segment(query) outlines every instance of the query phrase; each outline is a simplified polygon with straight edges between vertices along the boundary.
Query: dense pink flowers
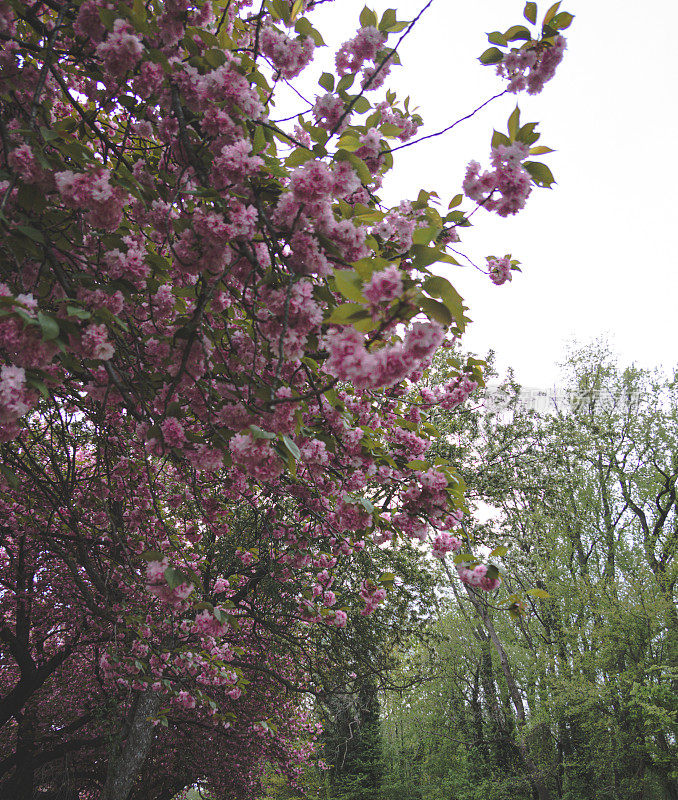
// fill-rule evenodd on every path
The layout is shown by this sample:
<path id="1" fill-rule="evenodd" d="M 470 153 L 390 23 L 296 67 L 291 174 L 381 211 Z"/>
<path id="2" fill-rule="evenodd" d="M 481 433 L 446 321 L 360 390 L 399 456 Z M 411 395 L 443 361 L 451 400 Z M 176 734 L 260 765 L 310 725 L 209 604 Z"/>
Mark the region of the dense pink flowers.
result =
<path id="1" fill-rule="evenodd" d="M 286 79 L 294 78 L 309 64 L 313 57 L 315 45 L 311 37 L 303 37 L 294 40 L 271 27 L 266 27 L 261 32 L 261 43 L 262 51 L 271 61 L 277 70 L 279 70 Z"/>
<path id="2" fill-rule="evenodd" d="M 329 358 L 324 367 L 327 372 L 342 380 L 348 380 L 359 388 L 375 388 L 395 385 L 409 376 L 431 357 L 443 339 L 444 331 L 440 326 L 434 323 L 415 323 L 407 332 L 402 343 L 371 350 L 367 350 L 364 336 L 352 327 L 334 328 L 326 335 L 326 344 L 329 354 Z"/>
<path id="3" fill-rule="evenodd" d="M 566 40 L 562 35 L 558 35 L 552 45 L 547 45 L 539 50 L 532 48 L 517 50 L 513 49 L 504 55 L 503 59 L 497 66 L 497 73 L 509 80 L 508 89 L 512 94 L 526 89 L 529 94 L 536 94 L 541 92 L 545 83 L 553 78 L 557 67 L 562 60 L 566 46 Z"/>
<path id="4" fill-rule="evenodd" d="M 71 171 L 57 172 L 54 176 L 57 188 L 65 204 L 73 208 L 86 210 L 88 219 L 93 227 L 108 230 L 114 230 L 119 226 L 122 218 L 123 207 L 126 201 L 126 195 L 120 187 L 113 187 L 110 183 L 110 173 L 105 168 L 97 168 L 90 171 L 78 174 Z"/>
<path id="5" fill-rule="evenodd" d="M 16 429 L 15 423 L 20 418 L 30 409 L 31 405 L 28 401 L 28 393 L 25 381 L 25 371 L 22 367 L 10 366 L 1 366 L 0 371 L 0 425 L 7 428 L 8 433 L 14 433 Z"/>
<path id="6" fill-rule="evenodd" d="M 464 191 L 469 198 L 481 204 L 489 211 L 496 211 L 501 217 L 515 214 L 523 208 L 532 188 L 532 180 L 522 163 L 528 154 L 528 146 L 519 142 L 515 142 L 509 146 L 501 145 L 492 148 L 491 159 L 494 170 L 480 173 L 480 165 L 474 161 L 469 163 L 463 185 Z"/>
<path id="7" fill-rule="evenodd" d="M 378 272 L 375 272 L 370 280 L 365 286 L 363 290 L 363 294 L 371 304 L 377 305 L 383 302 L 389 302 L 400 296 L 403 290 L 402 279 L 399 270 L 394 265 Z"/>
<path id="8" fill-rule="evenodd" d="M 492 591 L 500 586 L 501 580 L 498 576 L 492 577 L 488 572 L 488 567 L 484 564 L 478 564 L 474 567 L 468 567 L 463 564 L 459 564 L 456 568 L 462 582 L 474 587 L 480 588 L 486 591 Z"/>
<path id="9" fill-rule="evenodd" d="M 496 285 L 500 285 L 512 279 L 510 258 L 507 256 L 499 259 L 496 258 L 488 257 L 488 273 L 492 282 Z"/>
<path id="10" fill-rule="evenodd" d="M 214 159 L 212 167 L 212 179 L 216 188 L 224 189 L 233 184 L 239 184 L 247 177 L 256 173 L 264 163 L 260 157 L 251 155 L 251 142 L 242 139 L 231 145 L 225 145 L 221 150 L 219 155 Z"/>
<path id="11" fill-rule="evenodd" d="M 311 62 L 318 36 L 307 16 L 318 3 L 220 3 L 206 1 L 33 3 L 18 23 L 21 2 L 0 0 L 0 102 L 2 106 L 0 282 L 0 441 L 4 442 L 0 483 L 2 617 L 11 628 L 31 586 L 26 658 L 2 648 L 1 695 L 34 684 L 34 666 L 53 669 L 27 700 L 42 756 L 65 745 L 43 771 L 55 775 L 65 752 L 93 783 L 72 791 L 97 797 L 109 779 L 108 742 L 122 743 L 132 721 L 146 730 L 150 744 L 134 796 L 171 796 L 197 780 L 214 797 L 259 798 L 261 764 L 281 770 L 292 789 L 313 747 L 310 722 L 293 696 L 316 686 L 300 655 L 311 641 L 307 626 L 321 626 L 330 646 L 354 613 L 371 614 L 399 585 L 380 571 L 405 539 L 441 558 L 458 550 L 460 486 L 453 467 L 430 453 L 436 434 L 429 411 L 455 411 L 482 379 L 477 361 L 451 371 L 438 386 L 416 388 L 439 346 L 464 330 L 459 298 L 434 265 L 447 256 L 441 243 L 466 222 L 466 212 L 442 209 L 436 194 L 427 191 L 390 209 L 377 196 L 394 161 L 388 141 L 411 141 L 422 119 L 387 91 L 370 103 L 360 89 L 381 87 L 393 59 L 386 30 L 404 30 L 404 22 L 364 26 L 336 52 L 335 73 L 320 78 L 325 92 L 288 120 L 279 93 Z M 493 148 L 491 171 L 471 166 L 464 185 L 468 196 L 505 216 L 521 208 L 530 189 L 523 145 Z M 527 65 L 505 63 L 506 76 L 533 89 L 550 76 L 560 43 Z M 460 579 L 486 589 L 494 588 L 497 577 L 470 554 Z M 20 745 L 14 723 L 0 731 L 0 750 Z M 496 284 L 511 278 L 501 258 L 488 266 Z M 34 794 L 52 791 L 37 774 Z"/>
<path id="12" fill-rule="evenodd" d="M 283 463 L 272 448 L 270 440 L 263 438 L 256 439 L 252 433 L 247 434 L 237 434 L 230 441 L 230 449 L 234 462 L 239 465 L 257 480 L 266 481 L 276 477 L 283 471 Z"/>
<path id="13" fill-rule="evenodd" d="M 462 543 L 458 537 L 452 535 L 447 532 L 441 532 L 434 538 L 432 549 L 432 555 L 441 559 L 449 552 L 457 552 L 461 549 Z"/>
<path id="14" fill-rule="evenodd" d="M 365 86 L 371 80 L 369 89 L 376 89 L 383 85 L 384 80 L 389 71 L 390 63 L 382 67 L 377 78 L 373 79 L 377 67 L 376 62 L 378 52 L 386 42 L 386 35 L 373 26 L 368 26 L 360 29 L 354 38 L 344 43 L 337 53 L 335 58 L 337 73 L 341 76 L 357 73 L 362 67 L 363 75 L 362 85 Z M 363 66 L 367 60 L 375 63 L 373 65 Z"/>
<path id="15" fill-rule="evenodd" d="M 135 67 L 140 60 L 144 51 L 143 45 L 130 23 L 122 19 L 117 19 L 114 24 L 113 30 L 101 44 L 97 45 L 96 53 L 103 61 L 105 70 L 113 76 L 120 77 Z"/>

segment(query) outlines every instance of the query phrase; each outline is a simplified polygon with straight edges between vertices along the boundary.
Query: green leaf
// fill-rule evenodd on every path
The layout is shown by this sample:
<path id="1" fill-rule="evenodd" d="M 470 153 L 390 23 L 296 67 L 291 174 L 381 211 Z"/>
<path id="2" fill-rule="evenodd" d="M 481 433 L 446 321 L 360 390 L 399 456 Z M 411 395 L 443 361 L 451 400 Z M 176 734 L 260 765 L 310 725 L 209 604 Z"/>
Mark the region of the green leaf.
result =
<path id="1" fill-rule="evenodd" d="M 515 109 L 511 114 L 508 120 L 508 129 L 509 135 L 512 141 L 516 139 L 519 129 L 519 125 L 520 111 L 517 105 Z"/>
<path id="2" fill-rule="evenodd" d="M 574 18 L 574 15 L 568 12 L 560 12 L 554 16 L 550 22 L 550 26 L 558 30 L 562 30 L 568 28 L 571 24 Z"/>
<path id="3" fill-rule="evenodd" d="M 285 446 L 289 452 L 296 460 L 300 459 L 302 455 L 300 449 L 292 439 L 287 435 L 283 435 L 282 440 Z"/>
<path id="4" fill-rule="evenodd" d="M 363 95 L 362 96 L 358 96 L 354 103 L 353 108 L 358 114 L 363 114 L 368 112 L 372 107 L 372 106 L 368 99 Z"/>
<path id="5" fill-rule="evenodd" d="M 106 8 L 98 8 L 99 17 L 102 23 L 108 30 L 112 30 L 114 24 L 119 15 L 112 9 Z"/>
<path id="6" fill-rule="evenodd" d="M 395 138 L 399 137 L 402 133 L 402 129 L 398 126 L 391 123 L 384 123 L 379 126 L 380 132 L 385 136 L 389 138 Z"/>
<path id="7" fill-rule="evenodd" d="M 187 580 L 186 576 L 179 570 L 173 567 L 168 567 L 164 572 L 164 576 L 167 583 L 171 589 L 175 589 Z"/>
<path id="8" fill-rule="evenodd" d="M 463 300 L 457 291 L 447 279 L 441 276 L 432 276 L 427 278 L 423 285 L 424 290 L 430 294 L 441 298 L 448 309 L 458 324 L 462 325 L 464 318 L 464 311 Z"/>
<path id="9" fill-rule="evenodd" d="M 268 141 L 267 143 L 265 132 L 263 126 L 257 126 L 254 133 L 252 145 L 252 152 L 257 153 L 261 152 L 267 147 Z"/>
<path id="10" fill-rule="evenodd" d="M 317 47 L 325 46 L 325 42 L 320 32 L 316 30 L 306 18 L 300 18 L 295 25 L 295 31 L 301 35 L 306 36 L 312 39 Z"/>
<path id="11" fill-rule="evenodd" d="M 516 141 L 521 142 L 528 145 L 528 146 L 533 144 L 540 138 L 540 134 L 535 131 L 536 127 L 539 123 L 533 122 L 525 124 L 521 127 L 516 137 Z"/>
<path id="12" fill-rule="evenodd" d="M 255 439 L 264 439 L 271 440 L 276 438 L 275 434 L 271 432 L 263 430 L 259 426 L 251 424 L 249 428 L 252 434 Z"/>
<path id="13" fill-rule="evenodd" d="M 396 11 L 393 9 L 387 9 L 382 16 L 381 20 L 379 23 L 379 30 L 383 32 L 389 31 L 393 25 L 395 25 L 397 20 L 396 15 Z"/>
<path id="14" fill-rule="evenodd" d="M 295 0 L 290 15 L 290 20 L 293 21 L 295 20 L 302 9 L 304 4 L 303 0 Z"/>
<path id="15" fill-rule="evenodd" d="M 20 224 L 16 226 L 16 230 L 20 231 L 23 234 L 32 240 L 39 243 L 44 244 L 45 241 L 42 232 L 35 228 L 29 225 L 24 224 Z"/>
<path id="16" fill-rule="evenodd" d="M 359 498 L 359 502 L 367 512 L 371 514 L 376 510 L 373 504 L 369 499 L 365 497 Z"/>
<path id="17" fill-rule="evenodd" d="M 530 175 L 535 183 L 539 186 L 549 188 L 555 181 L 555 180 L 551 171 L 544 163 L 527 161 L 523 163 L 523 165 Z"/>
<path id="18" fill-rule="evenodd" d="M 147 550 L 141 554 L 141 558 L 147 561 L 156 561 L 161 562 L 164 556 L 160 551 L 156 550 Z"/>
<path id="19" fill-rule="evenodd" d="M 507 30 L 504 35 L 510 41 L 524 40 L 529 42 L 531 39 L 531 33 L 525 26 L 519 25 L 514 25 Z"/>
<path id="20" fill-rule="evenodd" d="M 347 151 L 348 152 L 352 152 L 360 148 L 362 145 L 358 137 L 355 133 L 350 132 L 342 135 L 338 142 L 338 147 Z"/>
<path id="21" fill-rule="evenodd" d="M 546 146 L 538 146 L 530 148 L 529 153 L 531 155 L 536 155 L 547 154 L 555 151 L 553 149 Z"/>
<path id="22" fill-rule="evenodd" d="M 434 320 L 445 326 L 449 326 L 453 319 L 452 314 L 445 304 L 427 297 L 421 297 L 417 302 L 418 307 L 427 314 L 429 318 Z"/>
<path id="23" fill-rule="evenodd" d="M 334 89 L 334 85 L 335 79 L 333 74 L 327 72 L 323 72 L 317 83 L 328 92 L 332 92 Z"/>
<path id="24" fill-rule="evenodd" d="M 19 484 L 19 480 L 15 472 L 3 464 L 0 464 L 0 471 L 11 488 L 18 488 Z"/>
<path id="25" fill-rule="evenodd" d="M 225 63 L 226 59 L 224 51 L 220 48 L 209 48 L 204 54 L 204 59 L 212 68 L 217 69 Z"/>
<path id="26" fill-rule="evenodd" d="M 359 20 L 362 27 L 377 26 L 377 18 L 376 14 L 372 10 L 365 6 L 362 11 L 359 17 Z"/>
<path id="27" fill-rule="evenodd" d="M 392 584 L 395 580 L 395 574 L 391 572 L 382 572 L 378 579 L 378 582 L 384 584 Z"/>
<path id="28" fill-rule="evenodd" d="M 547 599 L 551 597 L 549 593 L 543 590 L 536 588 L 531 588 L 533 589 L 528 589 L 526 593 L 531 596 L 541 599 Z"/>
<path id="29" fill-rule="evenodd" d="M 406 463 L 405 465 L 407 468 L 419 471 L 425 471 L 429 469 L 431 465 L 430 463 L 424 460 L 417 459 Z"/>
<path id="30" fill-rule="evenodd" d="M 491 145 L 494 149 L 500 145 L 511 146 L 511 141 L 506 135 L 495 130 L 492 137 L 491 141 Z"/>
<path id="31" fill-rule="evenodd" d="M 428 227 L 416 228 L 412 236 L 414 244 L 428 245 L 431 240 L 434 239 L 439 229 Z"/>
<path id="32" fill-rule="evenodd" d="M 315 154 L 310 150 L 306 148 L 298 147 L 285 160 L 286 166 L 291 167 L 299 166 L 304 163 L 315 158 Z"/>
<path id="33" fill-rule="evenodd" d="M 560 0 L 553 5 L 552 5 L 546 13 L 543 22 L 544 26 L 548 25 L 554 17 L 558 11 L 559 7 L 561 3 Z"/>
<path id="34" fill-rule="evenodd" d="M 27 211 L 34 213 L 39 213 L 43 211 L 47 204 L 47 200 L 44 189 L 39 189 L 37 186 L 28 184 L 21 184 L 18 191 L 17 199 L 20 206 Z"/>
<path id="35" fill-rule="evenodd" d="M 42 333 L 42 337 L 44 341 L 48 341 L 56 339 L 59 335 L 60 330 L 58 322 L 52 317 L 45 314 L 41 311 L 39 311 L 37 317 Z"/>
<path id="36" fill-rule="evenodd" d="M 287 0 L 268 0 L 267 6 L 272 16 L 276 19 L 280 20 L 289 21 L 290 9 L 289 4 Z"/>
<path id="37" fill-rule="evenodd" d="M 343 76 L 339 81 L 336 88 L 336 92 L 347 91 L 351 87 L 355 79 L 355 73 L 350 73 L 350 74 Z"/>
<path id="38" fill-rule="evenodd" d="M 496 47 L 492 47 L 485 51 L 479 58 L 482 64 L 486 65 L 497 64 L 502 61 L 503 57 L 503 53 Z"/>
<path id="39" fill-rule="evenodd" d="M 359 303 L 364 303 L 365 299 L 362 293 L 362 282 L 354 270 L 337 270 L 333 275 L 337 289 L 347 299 L 355 301 Z"/>
<path id="40" fill-rule="evenodd" d="M 133 23 L 136 30 L 145 33 L 151 32 L 147 20 L 147 15 L 144 0 L 134 0 L 131 13 L 131 20 Z"/>
<path id="41" fill-rule="evenodd" d="M 411 249 L 413 266 L 419 269 L 426 267 L 438 262 L 443 262 L 458 265 L 457 261 L 438 247 L 428 246 L 415 243 Z"/>
<path id="42" fill-rule="evenodd" d="M 504 35 L 498 31 L 497 31 L 487 34 L 488 40 L 491 44 L 499 45 L 505 47 L 506 47 L 508 43 Z"/>
<path id="43" fill-rule="evenodd" d="M 361 182 L 367 184 L 372 181 L 372 176 L 367 166 L 364 161 L 353 153 L 345 150 L 338 150 L 335 154 L 335 160 L 342 161 L 349 161 L 354 168 Z"/>
<path id="44" fill-rule="evenodd" d="M 524 17 L 533 24 L 537 23 L 536 22 L 537 14 L 537 2 L 527 2 L 523 13 Z"/>
<path id="45" fill-rule="evenodd" d="M 372 319 L 367 311 L 362 305 L 355 303 L 344 303 L 335 308 L 325 322 L 331 324 L 349 324 L 364 319 Z"/>
<path id="46" fill-rule="evenodd" d="M 44 382 L 34 377 L 28 376 L 26 378 L 26 383 L 38 391 L 46 401 L 50 397 L 50 393 L 47 387 Z"/>
<path id="47" fill-rule="evenodd" d="M 490 552 L 490 557 L 496 556 L 497 557 L 501 557 L 505 556 L 508 552 L 509 548 L 505 546 L 499 546 Z"/>

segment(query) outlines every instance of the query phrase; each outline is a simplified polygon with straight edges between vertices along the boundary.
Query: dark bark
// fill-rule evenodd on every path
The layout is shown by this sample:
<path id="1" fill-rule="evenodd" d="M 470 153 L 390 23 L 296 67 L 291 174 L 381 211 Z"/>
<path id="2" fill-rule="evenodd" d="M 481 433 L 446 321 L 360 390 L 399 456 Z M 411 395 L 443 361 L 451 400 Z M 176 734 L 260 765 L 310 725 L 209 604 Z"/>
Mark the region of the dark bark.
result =
<path id="1" fill-rule="evenodd" d="M 155 731 L 152 721 L 161 705 L 160 694 L 149 689 L 137 696 L 126 735 L 123 741 L 116 743 L 115 750 L 111 753 L 102 800 L 128 800 L 136 780 L 140 773 L 152 747 Z"/>

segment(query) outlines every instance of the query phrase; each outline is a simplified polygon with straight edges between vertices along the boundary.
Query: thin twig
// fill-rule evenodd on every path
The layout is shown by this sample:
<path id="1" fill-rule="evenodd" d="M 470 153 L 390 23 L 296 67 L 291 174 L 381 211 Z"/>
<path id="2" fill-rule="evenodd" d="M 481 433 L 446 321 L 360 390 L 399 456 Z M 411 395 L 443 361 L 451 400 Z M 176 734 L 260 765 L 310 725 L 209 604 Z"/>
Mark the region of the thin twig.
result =
<path id="1" fill-rule="evenodd" d="M 345 118 L 350 114 L 358 100 L 369 88 L 378 75 L 397 52 L 398 48 L 404 39 L 410 32 L 425 12 L 432 4 L 435 0 L 429 0 L 425 6 L 420 11 L 400 37 L 394 48 L 391 51 L 380 63 L 360 91 L 351 101 L 340 118 L 330 132 L 330 137 L 334 135 L 340 128 Z"/>
<path id="2" fill-rule="evenodd" d="M 470 113 L 441 130 L 421 137 L 389 149 L 381 151 L 380 155 L 391 153 L 429 139 L 440 136 L 456 127 L 458 124 L 471 118 L 491 102 L 501 97 L 509 91 L 505 88 L 503 91 L 495 95 L 484 102 Z"/>

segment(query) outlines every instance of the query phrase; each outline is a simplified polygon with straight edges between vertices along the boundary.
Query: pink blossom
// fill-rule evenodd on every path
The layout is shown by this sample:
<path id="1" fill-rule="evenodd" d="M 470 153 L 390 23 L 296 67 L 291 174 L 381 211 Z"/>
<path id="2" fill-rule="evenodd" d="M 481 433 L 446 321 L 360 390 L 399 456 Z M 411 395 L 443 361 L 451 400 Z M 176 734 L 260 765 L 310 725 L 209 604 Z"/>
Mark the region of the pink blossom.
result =
<path id="1" fill-rule="evenodd" d="M 317 97 L 313 109 L 313 113 L 316 125 L 327 130 L 333 130 L 338 124 L 344 112 L 345 108 L 344 102 L 339 95 L 328 93 L 324 95 Z M 349 124 L 349 114 L 342 124 L 342 128 Z"/>
<path id="2" fill-rule="evenodd" d="M 480 174 L 480 165 L 476 162 L 469 163 L 463 185 L 464 191 L 469 198 L 483 205 L 489 211 L 496 211 L 501 217 L 515 214 L 524 207 L 527 198 L 531 192 L 532 180 L 522 163 L 528 154 L 528 146 L 522 143 L 516 142 L 508 146 L 502 144 L 492 148 L 491 159 L 495 170 Z"/>
<path id="3" fill-rule="evenodd" d="M 170 447 L 180 447 L 186 440 L 185 432 L 183 427 L 177 419 L 173 417 L 169 417 L 162 422 L 161 427 L 162 432 L 165 443 Z"/>
<path id="4" fill-rule="evenodd" d="M 492 282 L 496 285 L 500 285 L 512 279 L 510 258 L 508 256 L 499 259 L 490 257 L 487 258 L 488 264 L 488 273 Z"/>
<path id="5" fill-rule="evenodd" d="M 368 26 L 360 29 L 354 38 L 344 43 L 337 53 L 335 59 L 337 72 L 341 76 L 354 74 L 360 70 L 365 61 L 374 61 L 380 48 L 384 45 L 387 36 L 379 31 L 376 27 Z"/>
<path id="6" fill-rule="evenodd" d="M 135 33 L 130 23 L 122 19 L 117 19 L 114 23 L 113 30 L 108 36 L 105 41 L 97 45 L 96 53 L 103 61 L 105 70 L 115 77 L 120 77 L 130 70 L 134 68 L 141 58 L 144 51 L 143 44 Z"/>
<path id="7" fill-rule="evenodd" d="M 342 628 L 346 626 L 347 620 L 347 615 L 345 611 L 339 609 L 334 612 L 334 616 L 332 619 L 332 623 L 334 626 Z"/>
<path id="8" fill-rule="evenodd" d="M 400 272 L 396 266 L 390 266 L 383 270 L 373 273 L 372 277 L 363 289 L 363 294 L 373 306 L 383 302 L 389 302 L 402 294 L 403 288 Z"/>
<path id="9" fill-rule="evenodd" d="M 107 340 L 108 332 L 106 325 L 103 324 L 99 325 L 89 325 L 82 337 L 82 345 L 84 353 L 91 358 L 98 359 L 104 361 L 110 360 L 113 356 L 115 351 L 113 345 Z"/>
<path id="10" fill-rule="evenodd" d="M 557 67 L 563 58 L 566 47 L 566 40 L 562 35 L 558 35 L 552 44 L 545 44 L 541 50 L 531 48 L 518 50 L 513 49 L 504 55 L 503 59 L 497 66 L 497 73 L 509 80 L 508 90 L 513 93 L 527 89 L 528 94 L 538 94 L 543 88 L 545 83 L 553 78 Z"/>
<path id="11" fill-rule="evenodd" d="M 435 538 L 433 543 L 432 554 L 437 558 L 443 559 L 448 552 L 457 552 L 461 549 L 462 543 L 460 539 L 446 532 L 440 532 Z"/>
<path id="12" fill-rule="evenodd" d="M 293 39 L 271 27 L 265 27 L 261 32 L 260 40 L 262 51 L 271 61 L 275 67 L 288 80 L 297 76 L 312 61 L 315 45 L 311 37 L 304 37 Z"/>

